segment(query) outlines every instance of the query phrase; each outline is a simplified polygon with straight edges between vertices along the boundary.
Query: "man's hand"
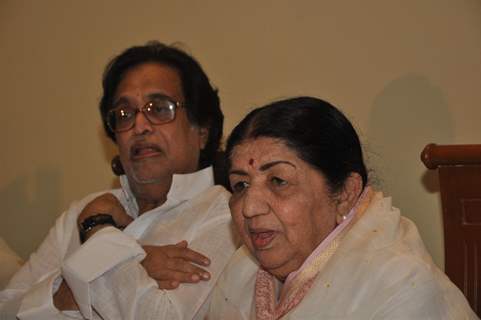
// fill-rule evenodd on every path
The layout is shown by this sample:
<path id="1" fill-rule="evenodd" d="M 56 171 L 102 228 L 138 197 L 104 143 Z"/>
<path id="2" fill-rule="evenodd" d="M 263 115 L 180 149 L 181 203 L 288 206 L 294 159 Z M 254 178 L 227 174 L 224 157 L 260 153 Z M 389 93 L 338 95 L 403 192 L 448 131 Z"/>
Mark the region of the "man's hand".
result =
<path id="1" fill-rule="evenodd" d="M 106 193 L 99 196 L 86 205 L 78 217 L 77 222 L 79 229 L 81 223 L 86 219 L 91 216 L 99 214 L 107 214 L 111 215 L 113 219 L 118 226 L 126 226 L 132 222 L 133 220 L 127 213 L 119 201 L 115 196 L 110 193 Z M 87 238 L 93 235 L 97 231 L 109 225 L 100 225 L 95 227 L 87 233 Z"/>
<path id="2" fill-rule="evenodd" d="M 62 282 L 59 288 L 53 297 L 53 301 L 54 305 L 57 309 L 61 311 L 70 310 L 79 310 L 79 308 L 75 300 L 71 290 L 69 286 L 67 284 L 65 280 L 62 280 Z"/>
<path id="3" fill-rule="evenodd" d="M 158 246 L 143 246 L 143 249 L 146 251 L 147 255 L 141 263 L 146 270 L 150 277 L 156 280 L 160 289 L 175 289 L 182 283 L 196 283 L 202 280 L 210 280 L 210 274 L 205 270 L 193 264 L 205 266 L 210 265 L 210 260 L 205 256 L 193 250 L 187 248 L 187 241 L 182 241 L 174 245 Z"/>

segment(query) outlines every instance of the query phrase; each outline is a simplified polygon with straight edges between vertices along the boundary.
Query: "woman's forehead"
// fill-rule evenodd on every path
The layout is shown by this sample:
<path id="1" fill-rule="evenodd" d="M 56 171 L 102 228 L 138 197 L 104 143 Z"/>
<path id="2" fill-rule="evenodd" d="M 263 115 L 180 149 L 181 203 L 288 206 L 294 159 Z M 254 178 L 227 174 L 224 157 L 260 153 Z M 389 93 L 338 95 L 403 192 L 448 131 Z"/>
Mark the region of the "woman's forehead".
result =
<path id="1" fill-rule="evenodd" d="M 266 162 L 287 160 L 292 161 L 300 161 L 295 152 L 285 144 L 282 140 L 265 137 L 260 137 L 262 138 L 249 139 L 234 147 L 231 158 L 233 166 L 259 166 Z"/>

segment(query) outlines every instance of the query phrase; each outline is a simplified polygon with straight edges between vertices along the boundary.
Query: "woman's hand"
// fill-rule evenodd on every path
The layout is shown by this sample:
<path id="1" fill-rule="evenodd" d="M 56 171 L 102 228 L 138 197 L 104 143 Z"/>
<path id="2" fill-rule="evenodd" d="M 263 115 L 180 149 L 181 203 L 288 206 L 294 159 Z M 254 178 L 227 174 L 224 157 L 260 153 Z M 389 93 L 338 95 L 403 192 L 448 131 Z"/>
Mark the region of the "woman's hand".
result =
<path id="1" fill-rule="evenodd" d="M 210 273 L 196 265 L 208 266 L 211 262 L 207 257 L 193 250 L 187 248 L 187 241 L 182 241 L 174 245 L 158 246 L 142 246 L 148 255 L 141 263 L 146 270 L 150 277 L 156 280 L 160 289 L 175 289 L 182 283 L 196 283 L 202 280 L 210 280 Z"/>

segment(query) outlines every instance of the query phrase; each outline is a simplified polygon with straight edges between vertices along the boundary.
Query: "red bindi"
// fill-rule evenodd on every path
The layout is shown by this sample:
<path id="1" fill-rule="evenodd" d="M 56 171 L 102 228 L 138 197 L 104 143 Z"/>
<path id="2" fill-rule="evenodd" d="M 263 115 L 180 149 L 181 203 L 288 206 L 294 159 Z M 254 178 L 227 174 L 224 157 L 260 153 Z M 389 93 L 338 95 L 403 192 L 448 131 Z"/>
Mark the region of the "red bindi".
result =
<path id="1" fill-rule="evenodd" d="M 254 163 L 254 159 L 250 159 L 249 161 L 249 165 L 251 165 L 251 167 Z"/>

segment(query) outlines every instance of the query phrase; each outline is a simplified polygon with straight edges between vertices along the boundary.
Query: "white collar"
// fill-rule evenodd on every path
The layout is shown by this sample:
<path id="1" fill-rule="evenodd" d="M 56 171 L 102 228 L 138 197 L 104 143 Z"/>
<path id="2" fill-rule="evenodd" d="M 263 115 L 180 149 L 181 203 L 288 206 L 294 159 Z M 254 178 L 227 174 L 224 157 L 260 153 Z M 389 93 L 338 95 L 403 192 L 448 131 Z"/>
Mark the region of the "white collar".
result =
<path id="1" fill-rule="evenodd" d="M 173 175 L 171 187 L 167 195 L 167 200 L 162 206 L 167 205 L 168 207 L 175 206 L 181 202 L 192 199 L 200 193 L 214 185 L 214 178 L 212 165 L 208 167 L 188 174 L 175 174 Z M 135 218 L 138 216 L 138 205 L 135 197 L 131 189 L 126 175 L 122 175 L 120 178 L 120 183 L 126 200 L 128 214 Z"/>

